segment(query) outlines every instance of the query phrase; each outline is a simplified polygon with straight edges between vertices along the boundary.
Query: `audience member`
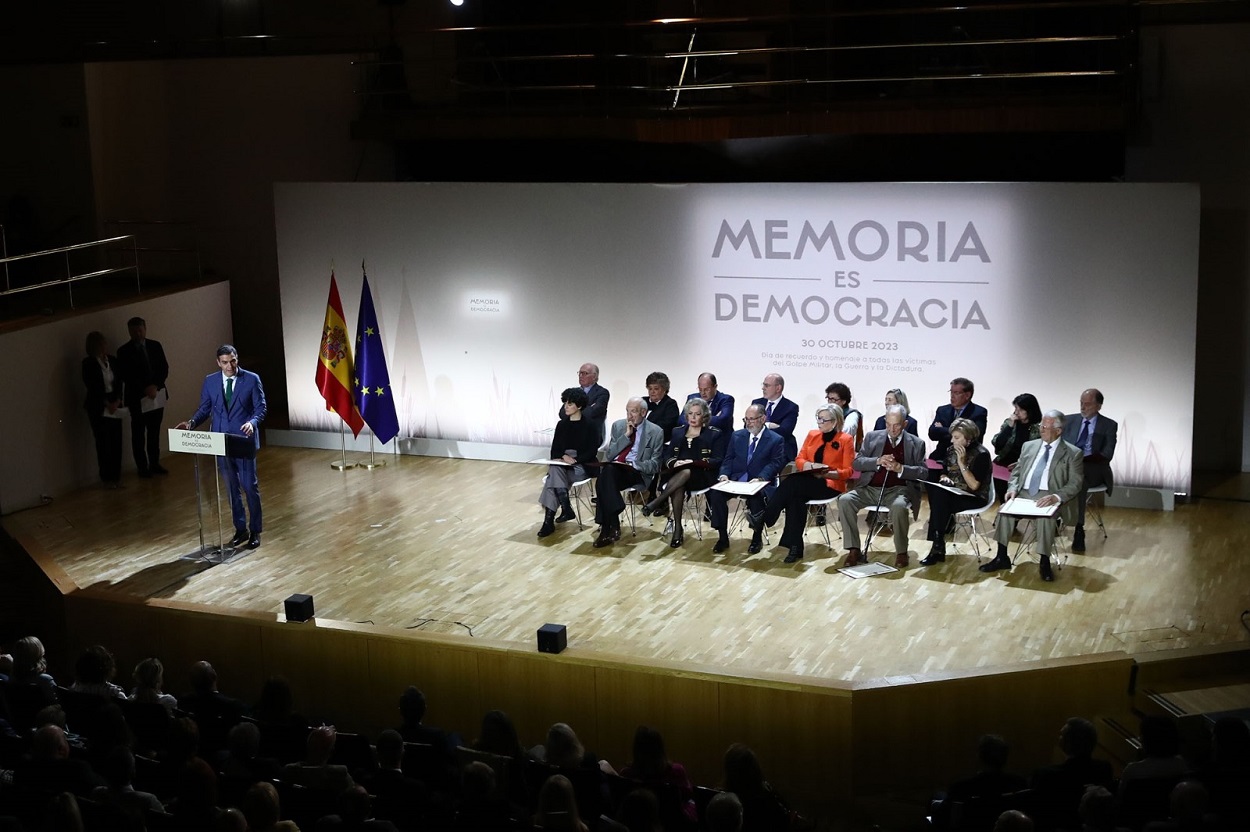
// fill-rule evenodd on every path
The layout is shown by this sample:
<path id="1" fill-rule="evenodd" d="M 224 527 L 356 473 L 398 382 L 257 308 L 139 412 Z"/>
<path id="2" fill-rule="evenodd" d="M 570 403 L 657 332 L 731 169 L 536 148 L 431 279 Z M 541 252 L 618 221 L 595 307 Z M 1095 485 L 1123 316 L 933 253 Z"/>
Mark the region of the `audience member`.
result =
<path id="1" fill-rule="evenodd" d="M 438 751 L 444 753 L 449 759 L 454 749 L 459 743 L 459 738 L 439 728 L 423 724 L 427 711 L 427 700 L 422 691 L 415 686 L 409 686 L 399 697 L 399 709 L 402 721 L 397 730 L 405 742 L 429 745 Z"/>
<path id="2" fill-rule="evenodd" d="M 669 395 L 671 385 L 669 377 L 664 372 L 654 371 L 647 376 L 645 382 L 647 393 L 646 403 L 647 411 L 646 419 L 662 429 L 665 443 L 670 440 L 673 429 L 677 426 L 679 419 L 677 402 Z"/>
<path id="3" fill-rule="evenodd" d="M 743 805 L 735 793 L 726 791 L 716 794 L 709 802 L 705 810 L 705 824 L 709 832 L 740 832 L 743 828 Z"/>
<path id="4" fill-rule="evenodd" d="M 75 667 L 75 680 L 70 689 L 76 692 L 119 699 L 127 699 L 124 690 L 113 682 L 116 672 L 115 662 L 111 652 L 101 645 L 94 645 L 85 649 L 76 662 Z"/>
<path id="5" fill-rule="evenodd" d="M 741 803 L 743 820 L 741 828 L 744 832 L 783 832 L 792 826 L 792 812 L 765 779 L 759 762 L 753 751 L 746 744 L 735 743 L 728 748 L 724 757 L 724 790 L 734 793 Z"/>
<path id="6" fill-rule="evenodd" d="M 763 520 L 767 496 L 776 488 L 773 484 L 786 463 L 784 442 L 780 434 L 766 428 L 763 407 L 754 403 L 745 410 L 744 428 L 734 432 L 729 438 L 718 476 L 719 482 L 762 482 L 767 483 L 761 490 L 745 498 L 749 522 L 754 532 L 747 552 L 754 555 L 762 550 Z M 728 493 L 713 489 L 707 495 L 711 526 L 718 532 L 718 539 L 713 548 L 714 553 L 725 552 L 729 546 Z"/>
<path id="7" fill-rule="evenodd" d="M 373 817 L 370 794 L 363 787 L 356 785 L 344 791 L 338 798 L 338 813 L 320 818 L 315 827 L 315 832 L 398 832 L 397 827 L 390 821 Z"/>
<path id="8" fill-rule="evenodd" d="M 1250 789 L 1245 788 L 1250 781 L 1250 726 L 1242 718 L 1235 716 L 1226 716 L 1218 719 L 1212 729 L 1211 759 L 1201 770 L 1198 778 L 1206 785 L 1211 797 L 1212 810 L 1231 828 L 1250 828 Z"/>
<path id="9" fill-rule="evenodd" d="M 91 796 L 94 800 L 111 804 L 133 819 L 141 820 L 144 814 L 150 812 L 164 813 L 164 807 L 158 798 L 152 793 L 136 790 L 133 785 L 136 768 L 134 755 L 125 747 L 119 746 L 111 749 L 99 769 L 108 784 L 92 790 Z"/>
<path id="10" fill-rule="evenodd" d="M 1041 438 L 1025 443 L 1019 462 L 1013 470 L 1004 499 L 1008 502 L 1019 494 L 1035 501 L 1038 507 L 1060 506 L 1056 515 L 1031 517 L 1035 530 L 1040 577 L 1047 582 L 1054 580 L 1050 559 L 1053 552 L 1059 519 L 1070 525 L 1076 518 L 1076 498 L 1081 491 L 1083 480 L 1083 463 L 1079 448 L 1061 439 L 1064 417 L 1059 411 L 1051 410 L 1044 414 L 1041 424 Z M 1008 548 L 1015 518 L 1000 511 L 996 523 L 997 554 L 994 559 L 978 568 L 983 572 L 1012 569 Z"/>
<path id="11" fill-rule="evenodd" d="M 662 734 L 656 729 L 643 725 L 636 729 L 633 741 L 631 761 L 621 769 L 620 776 L 641 782 L 646 785 L 675 787 L 681 802 L 681 812 L 692 822 L 697 821 L 697 813 L 693 798 L 693 785 L 684 767 L 669 760 Z"/>
<path id="12" fill-rule="evenodd" d="M 1156 716 L 1144 716 L 1140 724 L 1141 759 L 1125 764 L 1119 783 L 1120 795 L 1122 799 L 1127 785 L 1136 780 L 1173 777 L 1180 778 L 1190 773 L 1189 763 L 1180 755 L 1180 734 L 1175 722 L 1168 717 Z"/>
<path id="13" fill-rule="evenodd" d="M 521 744 L 514 724 L 508 714 L 500 710 L 490 710 L 483 717 L 478 737 L 472 747 L 476 750 L 520 760 L 524 757 L 524 750 Z"/>
<path id="14" fill-rule="evenodd" d="M 188 676 L 192 691 L 178 698 L 181 709 L 192 715 L 199 722 L 203 720 L 220 720 L 227 723 L 226 729 L 239 721 L 247 712 L 247 706 L 241 701 L 221 693 L 218 689 L 218 675 L 212 664 L 206 661 L 200 661 L 193 664 L 189 671 Z"/>
<path id="15" fill-rule="evenodd" d="M 733 416 L 735 404 L 734 397 L 719 391 L 716 377 L 713 373 L 706 372 L 697 377 L 697 391 L 688 395 L 687 402 L 695 398 L 701 398 L 706 402 L 710 416 L 708 424 L 727 435 L 734 430 L 735 424 Z M 684 410 L 678 423 L 685 424 L 686 416 Z"/>
<path id="16" fill-rule="evenodd" d="M 1169 796 L 1169 814 L 1167 819 L 1149 822 L 1144 827 L 1143 832 L 1212 832 L 1222 829 L 1214 817 L 1209 815 L 1210 801 L 1209 793 L 1203 784 L 1195 780 L 1183 780 L 1174 787 Z"/>
<path id="17" fill-rule="evenodd" d="M 170 803 L 169 813 L 174 816 L 174 824 L 178 829 L 193 832 L 212 830 L 221 811 L 218 802 L 218 787 L 216 774 L 204 759 L 196 757 L 187 761 L 179 771 L 176 798 Z"/>
<path id="18" fill-rule="evenodd" d="M 860 411 L 851 407 L 851 401 L 852 395 L 849 386 L 840 382 L 834 382 L 827 386 L 825 391 L 827 403 L 838 406 L 842 410 L 843 416 L 843 431 L 853 438 L 856 452 L 861 447 L 865 430 L 863 416 Z"/>
<path id="19" fill-rule="evenodd" d="M 884 397 L 884 405 L 887 410 L 892 406 L 899 405 L 904 408 L 905 418 L 905 431 L 919 438 L 917 420 L 911 415 L 912 411 L 907 394 L 899 388 L 894 388 L 887 391 Z M 886 425 L 884 412 L 875 422 L 873 430 L 884 430 Z"/>
<path id="20" fill-rule="evenodd" d="M 533 819 L 534 826 L 554 832 L 589 832 L 587 826 L 581 820 L 572 785 L 568 778 L 560 774 L 555 774 L 548 778 L 539 791 L 536 810 Z"/>
<path id="21" fill-rule="evenodd" d="M 179 706 L 175 697 L 163 691 L 163 665 L 159 659 L 154 657 L 142 659 L 135 667 L 132 678 L 134 686 L 129 698 L 137 702 L 159 703 L 171 712 Z"/>
<path id="22" fill-rule="evenodd" d="M 1078 811 L 1081 800 L 1089 784 L 1110 788 L 1113 782 L 1113 772 L 1110 763 L 1091 757 L 1097 746 L 1097 730 L 1093 723 L 1084 718 L 1074 717 L 1067 720 L 1060 731 L 1059 745 L 1065 757 L 1062 763 L 1037 769 L 1031 774 L 1030 785 L 1038 794 L 1051 820 L 1050 826 L 1059 826 L 1065 829 L 1075 829 L 1079 822 Z"/>
<path id="23" fill-rule="evenodd" d="M 82 797 L 89 796 L 93 790 L 107 784 L 85 761 L 71 758 L 69 745 L 63 730 L 55 725 L 44 725 L 34 732 L 31 746 L 30 759 L 19 764 L 13 773 L 13 784 L 33 792 L 53 793 L 67 791 Z"/>
<path id="24" fill-rule="evenodd" d="M 1018 791 L 1025 788 L 1027 784 L 1023 777 L 1006 771 L 1010 747 L 1002 736 L 986 734 L 979 739 L 977 748 L 980 767 L 975 775 L 951 784 L 946 795 L 947 801 L 964 802 L 973 797 L 998 796 Z"/>
<path id="25" fill-rule="evenodd" d="M 287 764 L 282 771 L 282 779 L 310 788 L 338 794 L 355 784 L 346 766 L 329 763 L 338 734 L 333 726 L 320 726 L 310 730 L 306 746 L 305 761 Z"/>
<path id="26" fill-rule="evenodd" d="M 1118 424 L 1113 420 L 1100 414 L 1105 396 L 1098 389 L 1090 388 L 1081 393 L 1079 414 L 1068 415 L 1065 420 L 1064 439 L 1081 450 L 1084 460 L 1084 481 L 1079 497 L 1076 523 L 1073 534 L 1072 549 L 1075 553 L 1085 551 L 1084 521 L 1089 487 L 1106 486 L 1108 496 L 1113 492 L 1114 480 L 1110 464 L 1116 448 Z"/>
<path id="27" fill-rule="evenodd" d="M 903 429 L 906 413 L 900 404 L 887 408 L 885 430 L 872 432 L 866 436 L 861 450 L 853 462 L 853 468 L 860 474 L 849 490 L 838 498 L 838 507 L 843 529 L 843 544 L 849 550 L 843 566 L 849 567 L 868 562 L 861 550 L 858 523 L 858 511 L 878 505 L 890 514 L 897 568 L 908 566 L 908 529 L 911 516 L 918 516 L 921 499 L 919 481 L 925 477 L 924 444 L 919 438 L 905 433 Z"/>
<path id="28" fill-rule="evenodd" d="M 28 636 L 19 639 L 13 646 L 12 653 L 13 666 L 10 681 L 15 685 L 32 685 L 38 690 L 44 700 L 43 704 L 53 704 L 57 700 L 55 679 L 47 673 L 47 665 L 44 645 L 36 636 Z"/>
<path id="29" fill-rule="evenodd" d="M 240 808 L 247 822 L 248 832 L 299 832 L 299 827 L 291 820 L 281 820 L 281 806 L 278 791 L 272 783 L 262 781 L 254 784 L 244 794 Z"/>
<path id="30" fill-rule="evenodd" d="M 1085 788 L 1078 805 L 1079 828 L 1084 832 L 1120 832 L 1116 825 L 1118 808 L 1116 797 L 1107 787 L 1091 785 Z"/>
<path id="31" fill-rule="evenodd" d="M 779 543 L 787 549 L 786 563 L 794 563 L 804 557 L 803 534 L 807 520 L 809 500 L 837 498 L 846 491 L 854 472 L 855 444 L 853 436 L 843 430 L 843 416 L 841 408 L 833 403 L 816 408 L 817 428 L 809 432 L 795 460 L 796 471 L 785 478 L 768 501 L 763 517 L 763 524 L 774 527 L 784 509 L 786 520 Z"/>
<path id="32" fill-rule="evenodd" d="M 629 832 L 664 832 L 660 817 L 660 806 L 655 794 L 648 788 L 636 788 L 625 796 L 617 812 L 617 821 Z"/>
<path id="33" fill-rule="evenodd" d="M 595 519 L 600 531 L 592 547 L 601 549 L 620 539 L 620 515 L 626 505 L 621 490 L 635 486 L 648 489 L 659 468 L 664 439 L 661 428 L 646 420 L 646 404 L 643 399 L 635 397 L 627 401 L 625 419 L 617 420 L 612 426 L 604 463 L 600 468 L 596 487 L 597 499 Z"/>
<path id="34" fill-rule="evenodd" d="M 966 378 L 958 377 L 951 381 L 949 391 L 951 404 L 938 407 L 933 422 L 928 431 L 929 439 L 938 443 L 929 458 L 941 463 L 945 460 L 950 443 L 950 427 L 956 418 L 968 418 L 976 424 L 982 436 L 986 434 L 988 414 L 985 408 L 971 401 L 974 391 L 973 382 Z"/>
<path id="35" fill-rule="evenodd" d="M 398 731 L 388 729 L 381 732 L 376 742 L 377 771 L 361 782 L 368 793 L 376 798 L 375 808 L 379 816 L 393 822 L 403 830 L 417 825 L 432 805 L 431 791 L 423 782 L 403 774 L 404 740 Z"/>
<path id="36" fill-rule="evenodd" d="M 1002 812 L 996 820 L 993 827 L 993 832 L 1034 832 L 1034 823 L 1025 813 L 1019 810 L 1012 809 Z"/>
<path id="37" fill-rule="evenodd" d="M 500 794 L 495 773 L 491 766 L 481 761 L 474 761 L 463 767 L 461 781 L 461 797 L 452 828 L 458 832 L 512 832 L 526 827 L 524 808 L 511 802 Z"/>
<path id="38" fill-rule="evenodd" d="M 784 440 L 784 452 L 783 463 L 789 463 L 796 457 L 798 445 L 794 434 L 799 414 L 799 406 L 783 395 L 785 382 L 781 375 L 770 372 L 762 381 L 762 397 L 753 400 L 752 404 L 759 406 L 764 416 L 765 427 L 777 433 Z"/>
<path id="39" fill-rule="evenodd" d="M 245 721 L 237 724 L 230 729 L 227 736 L 227 744 L 219 765 L 219 771 L 223 778 L 228 778 L 235 782 L 270 780 L 278 778 L 281 773 L 281 766 L 277 759 L 260 756 L 261 733 L 259 727 L 253 722 Z"/>
<path id="40" fill-rule="evenodd" d="M 294 710 L 294 694 L 290 683 L 284 676 L 276 675 L 268 678 L 263 685 L 260 698 L 253 712 L 254 719 L 262 723 L 277 725 L 286 725 L 303 728 L 310 726 L 308 719 Z"/>

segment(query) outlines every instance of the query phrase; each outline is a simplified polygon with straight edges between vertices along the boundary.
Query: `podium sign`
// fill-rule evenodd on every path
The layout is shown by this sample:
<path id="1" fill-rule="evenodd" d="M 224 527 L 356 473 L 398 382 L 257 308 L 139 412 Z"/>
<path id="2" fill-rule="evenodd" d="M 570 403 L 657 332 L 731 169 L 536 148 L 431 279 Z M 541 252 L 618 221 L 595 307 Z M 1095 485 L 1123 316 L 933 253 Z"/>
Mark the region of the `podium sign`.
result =
<path id="1" fill-rule="evenodd" d="M 226 450 L 225 433 L 188 430 L 168 429 L 169 448 L 170 452 L 201 454 L 217 456 L 226 456 Z"/>

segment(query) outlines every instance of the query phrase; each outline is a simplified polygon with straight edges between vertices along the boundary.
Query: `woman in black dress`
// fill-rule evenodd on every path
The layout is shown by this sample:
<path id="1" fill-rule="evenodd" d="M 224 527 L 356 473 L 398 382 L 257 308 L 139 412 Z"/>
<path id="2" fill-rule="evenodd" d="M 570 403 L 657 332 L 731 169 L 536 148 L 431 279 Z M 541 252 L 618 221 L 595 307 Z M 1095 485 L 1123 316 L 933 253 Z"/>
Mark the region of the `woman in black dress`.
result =
<path id="1" fill-rule="evenodd" d="M 957 512 L 985 505 L 991 488 L 992 464 L 989 452 L 979 444 L 981 430 L 970 419 L 958 418 L 950 426 L 951 444 L 939 482 L 944 485 L 956 487 L 963 492 L 958 494 L 936 487 L 929 487 L 929 500 L 930 512 L 928 528 L 928 539 L 933 542 L 929 553 L 920 563 L 925 567 L 945 560 L 945 536 L 950 520 Z"/>
<path id="2" fill-rule="evenodd" d="M 546 481 L 538 500 L 545 510 L 544 521 L 537 534 L 541 538 L 554 533 L 555 524 L 577 518 L 569 498 L 569 488 L 574 483 L 587 478 L 586 465 L 596 460 L 599 441 L 597 426 L 583 417 L 583 411 L 588 404 L 588 397 L 580 387 L 563 390 L 562 397 L 565 417 L 557 422 L 550 451 L 552 460 L 562 460 L 566 465 L 550 465 Z M 561 512 L 557 518 L 556 509 Z"/>
<path id="3" fill-rule="evenodd" d="M 673 532 L 670 545 L 675 548 L 681 546 L 684 539 L 682 512 L 687 491 L 699 491 L 715 483 L 724 454 L 725 434 L 708 424 L 710 417 L 708 404 L 704 399 L 696 397 L 686 401 L 685 414 L 687 424 L 674 429 L 671 442 L 666 446 L 660 474 L 662 487 L 653 500 L 642 507 L 643 514 L 647 516 L 661 512 L 666 502 L 671 504 L 671 514 L 673 521 Z"/>

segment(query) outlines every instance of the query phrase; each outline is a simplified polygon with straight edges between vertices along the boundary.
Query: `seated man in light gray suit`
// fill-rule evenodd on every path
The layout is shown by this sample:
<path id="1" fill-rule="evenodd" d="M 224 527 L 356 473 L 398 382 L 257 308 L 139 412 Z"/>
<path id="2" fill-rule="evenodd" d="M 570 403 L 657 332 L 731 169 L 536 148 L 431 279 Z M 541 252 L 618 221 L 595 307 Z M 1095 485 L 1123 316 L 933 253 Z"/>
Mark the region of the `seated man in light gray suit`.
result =
<path id="1" fill-rule="evenodd" d="M 1060 438 L 1064 429 L 1064 415 L 1056 409 L 1044 412 L 1041 422 L 1041 438 L 1023 444 L 1019 460 L 1012 472 L 1004 498 L 1007 503 L 1019 494 L 1035 500 L 1039 507 L 1061 505 L 1057 518 L 1071 524 L 1077 517 L 1076 499 L 1082 491 L 1084 478 L 1083 454 L 1076 446 Z M 1050 560 L 1057 528 L 1057 519 L 1053 517 L 1034 517 L 1041 575 L 1043 581 L 1054 581 Z M 997 554 L 995 559 L 981 566 L 982 573 L 1012 568 L 1007 547 L 1015 524 L 1012 516 L 1000 514 L 996 524 Z"/>
<path id="2" fill-rule="evenodd" d="M 1076 446 L 1082 451 L 1084 459 L 1084 483 L 1077 505 L 1077 518 L 1073 536 L 1072 549 L 1075 553 L 1085 551 L 1084 521 L 1089 488 L 1093 486 L 1106 485 L 1108 495 L 1112 493 L 1113 479 L 1110 463 L 1115 451 L 1118 426 L 1116 422 L 1100 414 L 1104 396 L 1098 389 L 1091 388 L 1082 392 L 1080 399 L 1080 414 L 1066 416 L 1062 439 Z"/>
<path id="3" fill-rule="evenodd" d="M 609 545 L 620 538 L 620 514 L 626 506 L 620 490 L 636 485 L 649 487 L 658 471 L 664 442 L 664 432 L 658 425 L 647 420 L 647 404 L 640 396 L 628 400 L 626 407 L 626 418 L 617 421 L 612 425 L 606 453 L 597 481 L 596 521 L 600 527 L 598 536 L 592 546 L 599 548 Z"/>
<path id="4" fill-rule="evenodd" d="M 885 430 L 868 432 L 852 467 L 861 474 L 853 487 L 837 500 L 843 531 L 843 541 L 848 553 L 843 565 L 848 567 L 868 562 L 861 550 L 857 515 L 861 509 L 879 505 L 889 513 L 892 523 L 897 567 L 904 568 L 909 564 L 908 549 L 908 531 L 910 519 L 918 515 L 921 498 L 920 481 L 926 478 L 925 443 L 917 437 L 905 431 L 907 410 L 898 404 L 885 408 Z"/>

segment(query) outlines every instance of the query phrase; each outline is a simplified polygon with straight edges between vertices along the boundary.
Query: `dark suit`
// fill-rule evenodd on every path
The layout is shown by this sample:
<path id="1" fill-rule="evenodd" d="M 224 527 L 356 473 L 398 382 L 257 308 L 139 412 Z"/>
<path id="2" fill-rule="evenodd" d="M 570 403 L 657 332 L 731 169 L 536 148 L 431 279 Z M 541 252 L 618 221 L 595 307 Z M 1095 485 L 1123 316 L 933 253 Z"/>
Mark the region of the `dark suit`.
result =
<path id="1" fill-rule="evenodd" d="M 851 466 L 860 474 L 849 491 L 838 498 L 838 508 L 843 528 L 843 542 L 846 549 L 860 549 L 858 511 L 879 504 L 890 513 L 896 555 L 908 552 L 908 532 L 910 520 L 918 515 L 921 498 L 921 487 L 918 482 L 926 477 L 927 470 L 924 464 L 925 442 L 905 431 L 899 436 L 903 446 L 903 470 L 898 476 L 903 481 L 901 485 L 885 487 L 883 494 L 870 484 L 878 469 L 878 459 L 886 454 L 889 448 L 888 434 L 885 430 L 871 432 L 865 436 L 862 447 Z"/>
<path id="2" fill-rule="evenodd" d="M 773 430 L 781 436 L 784 441 L 784 463 L 790 463 L 797 457 L 798 445 L 794 434 L 799 414 L 799 408 L 797 404 L 783 396 L 777 402 L 771 414 L 767 414 L 768 400 L 762 397 L 752 401 L 752 404 L 757 405 L 766 413 L 766 421 L 778 425 Z"/>
<path id="3" fill-rule="evenodd" d="M 644 399 L 648 410 L 646 419 L 660 427 L 663 433 L 665 443 L 670 440 L 673 430 L 677 425 L 680 418 L 676 401 L 666 393 L 659 402 L 653 402 L 648 398 Z"/>
<path id="4" fill-rule="evenodd" d="M 928 458 L 944 463 L 951 443 L 950 434 L 950 427 L 955 418 L 967 418 L 976 424 L 982 438 L 986 435 L 988 417 L 988 413 L 985 408 L 969 400 L 963 408 L 960 417 L 955 416 L 955 408 L 949 404 L 938 407 L 935 415 L 934 422 L 929 428 L 928 438 L 939 443 Z M 939 422 L 943 427 L 938 427 Z"/>
<path id="5" fill-rule="evenodd" d="M 216 372 L 208 375 L 204 380 L 199 408 L 188 421 L 192 428 L 212 415 L 212 431 L 240 435 L 244 424 L 251 424 L 253 431 L 250 442 L 253 453 L 247 457 L 230 455 L 219 457 L 218 463 L 229 492 L 235 531 L 248 531 L 257 536 L 263 529 L 259 486 L 254 451 L 260 445 L 259 424 L 265 418 L 267 407 L 262 383 L 258 375 L 241 368 L 236 373 L 230 405 L 226 405 L 222 372 Z M 246 495 L 248 506 L 245 514 L 241 492 Z"/>
<path id="6" fill-rule="evenodd" d="M 639 484 L 648 486 L 658 471 L 664 442 L 662 431 L 658 426 L 645 420 L 638 425 L 637 448 L 631 471 L 610 463 L 630 444 L 627 428 L 627 420 L 621 419 L 613 424 L 604 464 L 600 469 L 597 488 L 596 522 L 602 526 L 615 528 L 619 522 L 619 515 L 626 506 L 620 490 Z"/>
<path id="7" fill-rule="evenodd" d="M 1055 441 L 1046 481 L 1036 495 L 1029 494 L 1028 489 L 1034 464 L 1044 452 L 1045 440 L 1037 439 L 1028 442 L 1023 446 L 1019 460 L 1012 472 L 1007 491 L 1033 499 L 1053 494 L 1060 498 L 1062 506 L 1057 516 L 1072 525 L 1077 516 L 1077 507 L 1073 500 L 1081 493 L 1083 486 L 1083 456 L 1075 446 L 1061 439 Z M 1057 528 L 1057 518 L 1035 518 L 1037 532 L 1038 554 L 1053 555 L 1053 543 Z M 1012 517 L 1000 514 L 1004 521 L 996 523 L 996 537 L 999 544 L 1006 546 L 1015 527 Z"/>
<path id="8" fill-rule="evenodd" d="M 735 398 L 718 390 L 716 394 L 711 401 L 707 402 L 710 416 L 707 423 L 721 431 L 727 436 L 735 429 L 733 416 L 735 404 Z M 684 408 L 679 419 L 679 424 L 687 425 Z M 701 398 L 699 392 L 688 394 L 687 402 L 695 398 Z"/>
<path id="9" fill-rule="evenodd" d="M 82 360 L 81 375 L 86 391 L 83 405 L 89 419 L 95 444 L 100 480 L 106 483 L 117 483 L 120 479 L 122 444 L 122 419 L 103 416 L 104 411 L 109 404 L 121 404 L 122 392 L 122 379 L 120 362 L 113 356 L 107 356 L 106 360 L 113 373 L 112 385 L 106 388 L 104 371 L 96 357 L 88 356 Z"/>
<path id="10" fill-rule="evenodd" d="M 161 343 L 147 338 L 142 344 L 130 341 L 118 348 L 118 356 L 124 381 L 124 401 L 131 414 L 132 453 L 139 471 L 143 473 L 159 465 L 160 443 L 160 430 L 164 412 L 163 407 L 142 413 L 141 402 L 148 386 L 153 386 L 159 390 L 165 388 L 169 368 Z"/>
<path id="11" fill-rule="evenodd" d="M 1093 430 L 1084 447 L 1078 442 L 1084 421 L 1079 413 L 1065 416 L 1062 438 L 1081 449 L 1084 457 L 1084 486 L 1080 495 L 1076 523 L 1084 526 L 1087 492 L 1090 486 L 1106 485 L 1108 495 L 1113 491 L 1113 477 L 1110 462 L 1113 457 L 1117 441 L 1118 423 L 1098 413 L 1095 418 Z"/>
<path id="12" fill-rule="evenodd" d="M 778 433 L 768 428 L 761 429 L 754 453 L 750 452 L 751 435 L 749 430 L 744 428 L 734 432 L 729 438 L 718 476 L 723 476 L 732 481 L 766 480 L 769 484 L 763 489 L 747 499 L 748 510 L 756 514 L 762 513 L 765 506 L 765 497 L 772 494 L 776 487 L 775 480 L 786 463 L 784 441 Z M 731 496 L 724 492 L 714 490 L 707 492 L 712 527 L 723 533 L 728 529 L 728 500 Z"/>
<path id="13" fill-rule="evenodd" d="M 607 389 L 596 383 L 585 389 L 589 402 L 582 412 L 582 418 L 588 420 L 596 426 L 599 445 L 603 442 L 605 435 L 605 423 L 610 395 Z M 558 418 L 565 421 L 568 417 L 562 404 L 558 411 Z"/>

